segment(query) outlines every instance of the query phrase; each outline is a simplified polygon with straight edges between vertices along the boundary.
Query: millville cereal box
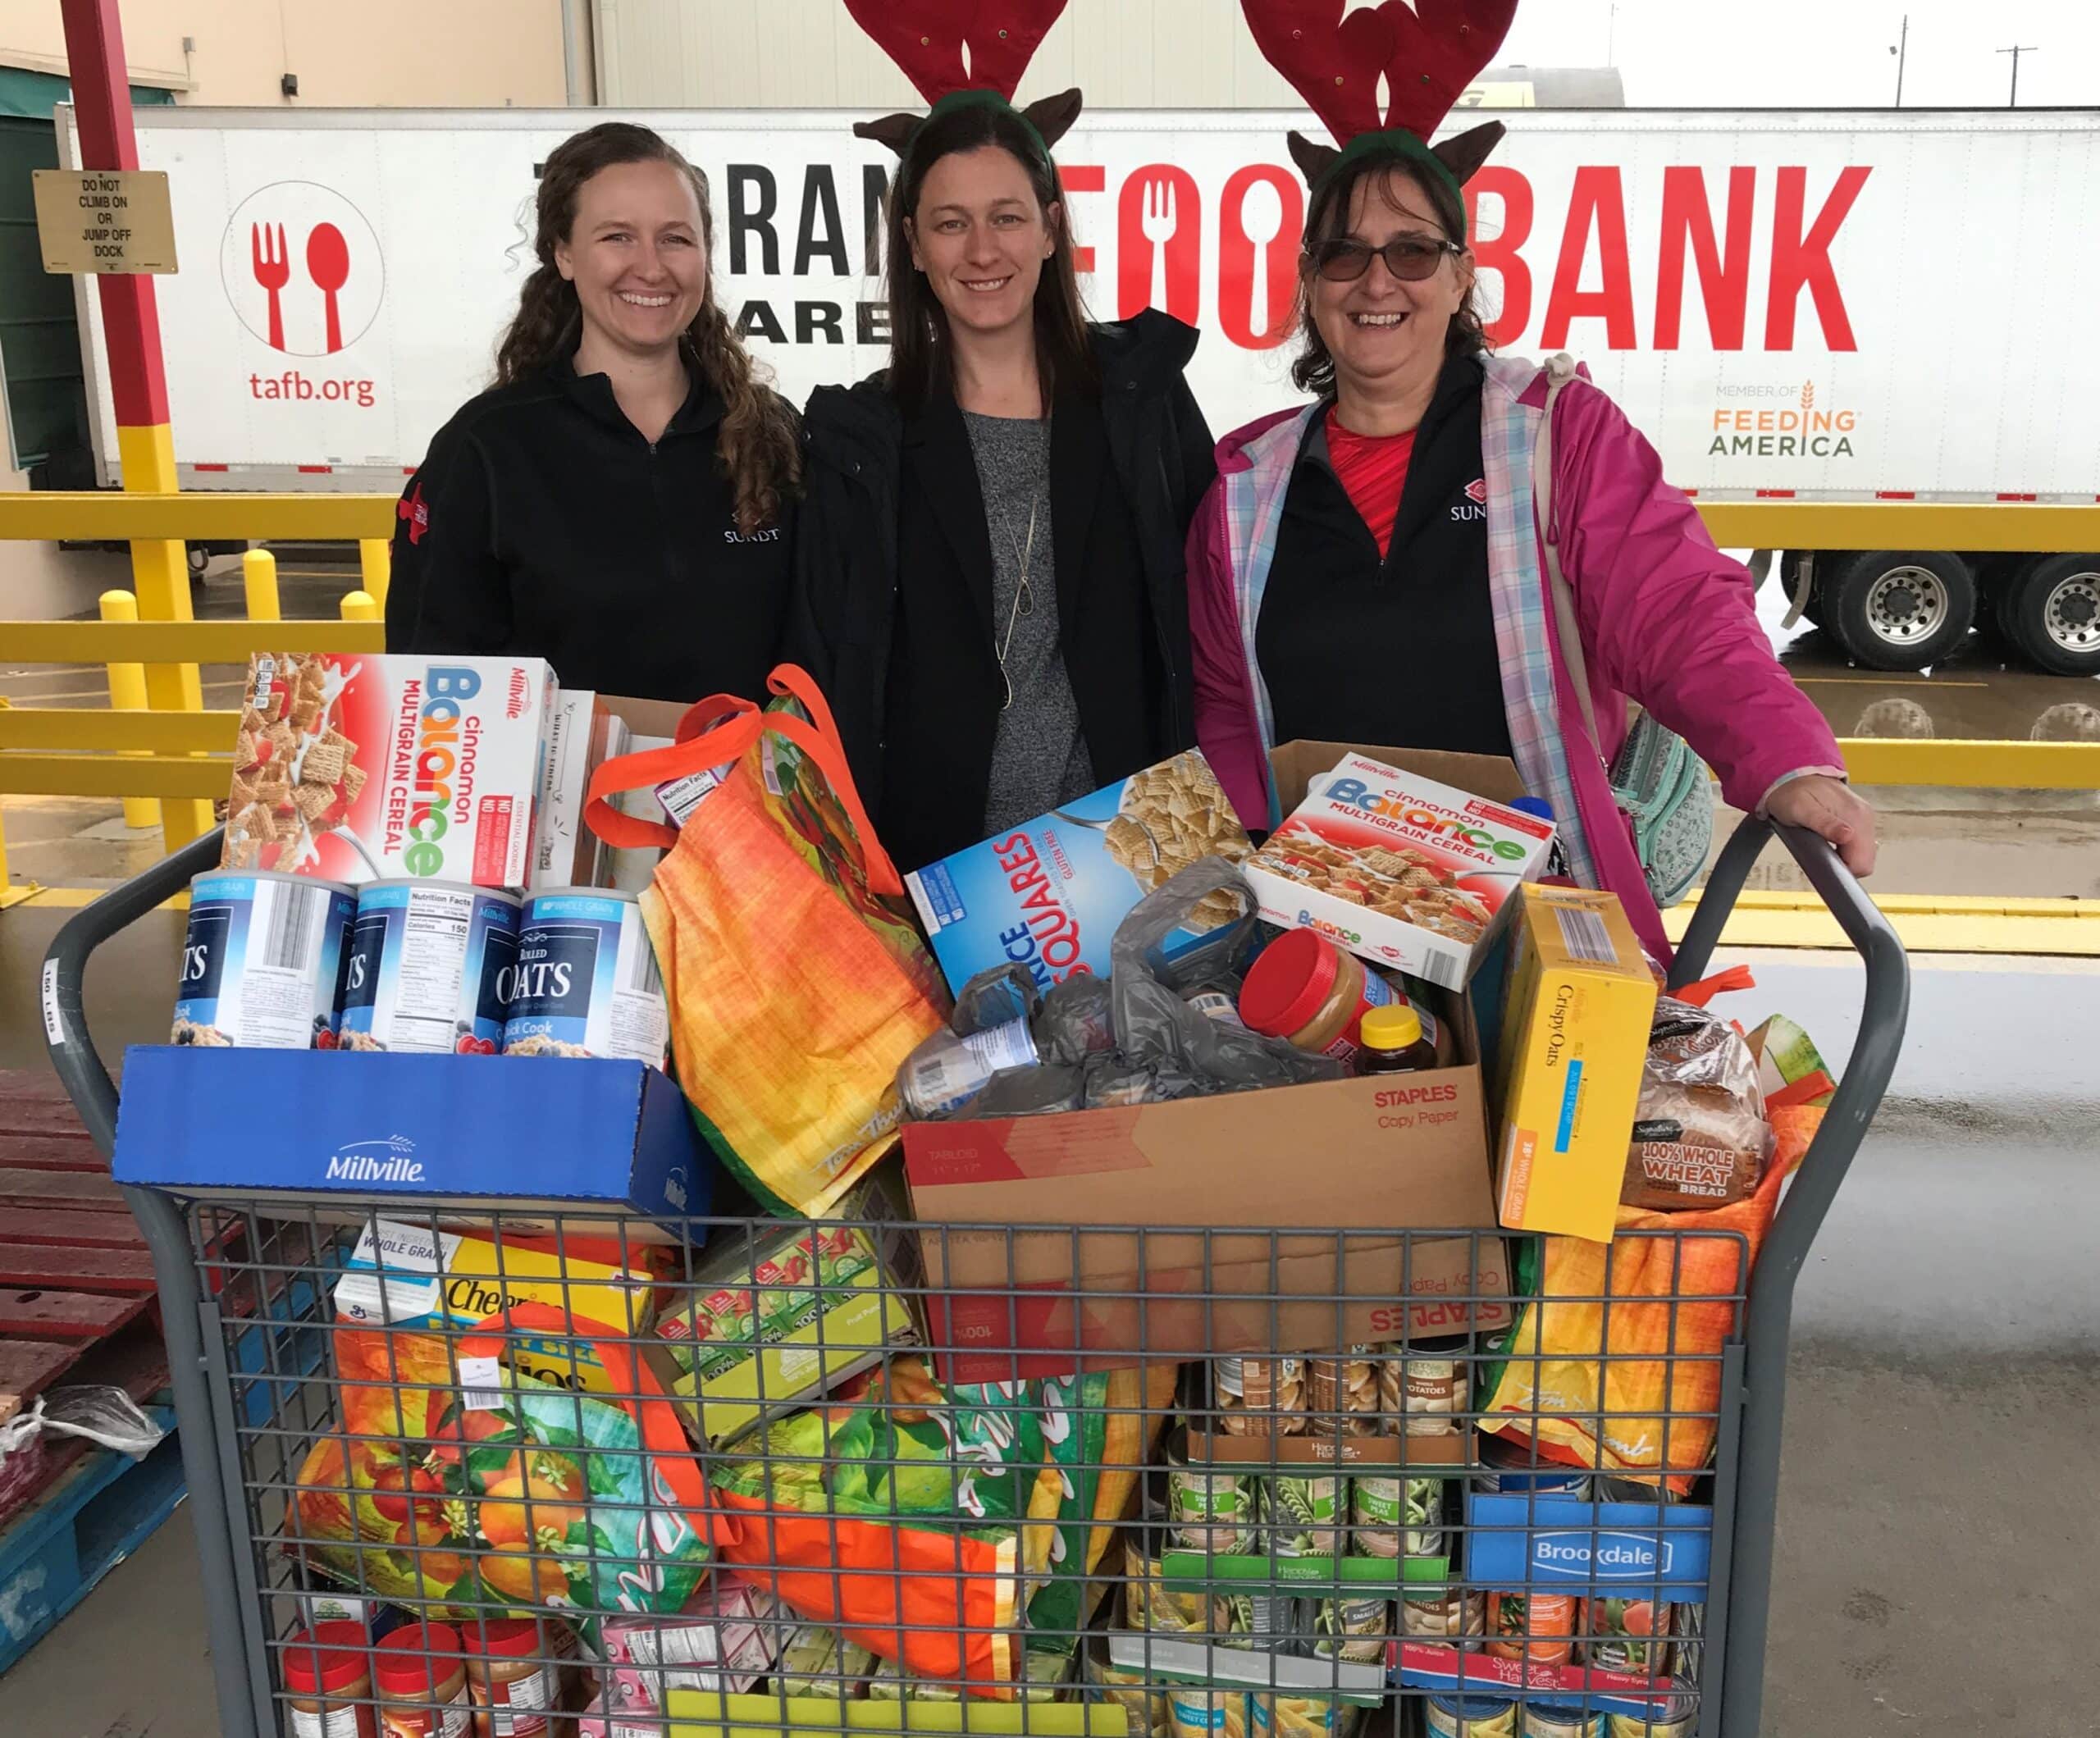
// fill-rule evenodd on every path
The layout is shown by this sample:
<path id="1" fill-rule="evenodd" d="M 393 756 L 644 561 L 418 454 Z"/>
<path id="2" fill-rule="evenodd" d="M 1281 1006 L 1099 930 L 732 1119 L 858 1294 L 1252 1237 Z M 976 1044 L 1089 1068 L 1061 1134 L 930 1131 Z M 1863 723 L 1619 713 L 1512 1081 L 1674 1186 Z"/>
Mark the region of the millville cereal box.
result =
<path id="1" fill-rule="evenodd" d="M 1546 861 L 1554 834 L 1550 823 L 1361 755 L 1348 755 L 1312 787 L 1306 799 L 1244 866 L 1267 921 L 1283 928 L 1312 928 L 1375 964 L 1403 970 L 1449 989 L 1463 986 L 1501 928 L 1518 885 L 1536 876 Z"/>
<path id="2" fill-rule="evenodd" d="M 1107 974 L 1113 932 L 1139 899 L 1207 855 L 1242 861 L 1252 846 L 1202 754 L 1192 750 L 907 876 L 906 883 L 949 985 L 958 991 L 976 972 L 1010 962 L 1024 965 L 1044 991 L 1075 974 Z M 1233 896 L 1221 892 L 1198 905 L 1189 941 L 1239 915 Z"/>
<path id="3" fill-rule="evenodd" d="M 514 889 L 526 883 L 544 740 L 558 689 L 546 662 L 537 659 L 379 655 L 257 654 L 252 658 L 238 737 L 221 864 L 224 868 L 276 869 L 349 883 L 410 876 Z"/>

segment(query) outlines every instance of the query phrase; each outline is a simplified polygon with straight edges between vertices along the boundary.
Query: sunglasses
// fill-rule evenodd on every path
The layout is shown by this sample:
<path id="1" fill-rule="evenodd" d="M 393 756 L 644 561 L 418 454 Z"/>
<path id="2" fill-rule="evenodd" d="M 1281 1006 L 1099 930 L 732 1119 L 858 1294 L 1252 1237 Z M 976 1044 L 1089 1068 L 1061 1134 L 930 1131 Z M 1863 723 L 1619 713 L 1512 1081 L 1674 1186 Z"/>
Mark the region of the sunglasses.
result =
<path id="1" fill-rule="evenodd" d="M 1335 282 L 1353 282 L 1365 275 L 1374 256 L 1382 256 L 1389 272 L 1397 281 L 1419 281 L 1433 276 L 1446 254 L 1456 256 L 1466 251 L 1461 244 L 1440 238 L 1420 235 L 1398 236 L 1378 249 L 1352 237 L 1331 238 L 1311 245 L 1305 252 L 1313 268 L 1321 277 Z"/>

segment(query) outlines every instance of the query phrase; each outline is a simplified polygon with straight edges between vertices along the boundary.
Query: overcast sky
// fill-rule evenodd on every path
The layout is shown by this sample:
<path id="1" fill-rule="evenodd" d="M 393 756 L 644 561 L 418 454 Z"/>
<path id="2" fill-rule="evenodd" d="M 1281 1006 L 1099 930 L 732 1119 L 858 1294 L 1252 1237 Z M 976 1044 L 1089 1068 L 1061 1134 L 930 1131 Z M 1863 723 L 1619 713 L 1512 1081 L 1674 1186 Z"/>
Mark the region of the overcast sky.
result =
<path id="1" fill-rule="evenodd" d="M 2020 106 L 2100 105 L 2100 6 L 2089 0 L 1618 0 L 1614 33 L 1610 0 L 1531 0 L 1521 7 L 1500 59 L 1536 65 L 1602 66 L 1613 37 L 1630 105 L 1641 106 L 1884 106 L 1894 100 L 1897 58 L 1890 53 L 1906 12 L 1911 19 L 1903 94 L 1905 105 L 1997 106 L 2007 102 L 2011 57 L 1993 52 L 2016 43 L 2040 51 L 2020 57 Z"/>

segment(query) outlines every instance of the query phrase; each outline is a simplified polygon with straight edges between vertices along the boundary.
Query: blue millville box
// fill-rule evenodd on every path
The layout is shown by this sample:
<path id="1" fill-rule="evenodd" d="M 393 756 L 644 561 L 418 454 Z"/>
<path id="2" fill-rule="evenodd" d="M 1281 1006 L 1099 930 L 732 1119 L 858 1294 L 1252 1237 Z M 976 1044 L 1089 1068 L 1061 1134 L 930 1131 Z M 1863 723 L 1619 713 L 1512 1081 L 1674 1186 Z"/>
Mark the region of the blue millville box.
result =
<path id="1" fill-rule="evenodd" d="M 707 1213 L 715 1170 L 678 1086 L 661 1071 L 633 1061 L 348 1052 L 311 1050 L 138 1046 L 127 1049 L 112 1170 L 115 1180 L 186 1197 L 249 1197 L 266 1192 L 298 1200 L 324 1218 L 350 1198 L 397 1197 L 409 1215 L 504 1212 L 506 1228 L 523 1234 L 548 1230 L 555 1213 L 629 1215 L 621 1231 L 641 1242 L 682 1240 L 653 1222 Z"/>

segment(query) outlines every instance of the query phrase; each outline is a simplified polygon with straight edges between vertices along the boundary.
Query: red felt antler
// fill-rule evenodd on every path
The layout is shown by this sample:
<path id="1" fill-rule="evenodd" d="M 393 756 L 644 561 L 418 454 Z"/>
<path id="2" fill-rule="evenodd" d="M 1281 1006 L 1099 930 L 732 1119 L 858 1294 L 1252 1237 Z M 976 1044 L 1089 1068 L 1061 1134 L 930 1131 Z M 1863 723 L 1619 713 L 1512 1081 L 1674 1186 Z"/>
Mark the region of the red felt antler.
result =
<path id="1" fill-rule="evenodd" d="M 1036 48 L 1063 10 L 1067 0 L 845 0 L 849 14 L 906 74 L 928 103 L 961 89 L 990 89 L 1010 101 Z"/>
<path id="2" fill-rule="evenodd" d="M 1381 128 L 1404 128 L 1427 142 L 1474 78 L 1494 60 L 1513 18 L 1517 0 L 1393 0 L 1343 16 L 1345 0 L 1243 0 L 1244 11 L 1262 55 L 1294 87 L 1341 144 Z M 1382 72 L 1389 85 L 1386 115 L 1381 121 L 1376 87 Z"/>

